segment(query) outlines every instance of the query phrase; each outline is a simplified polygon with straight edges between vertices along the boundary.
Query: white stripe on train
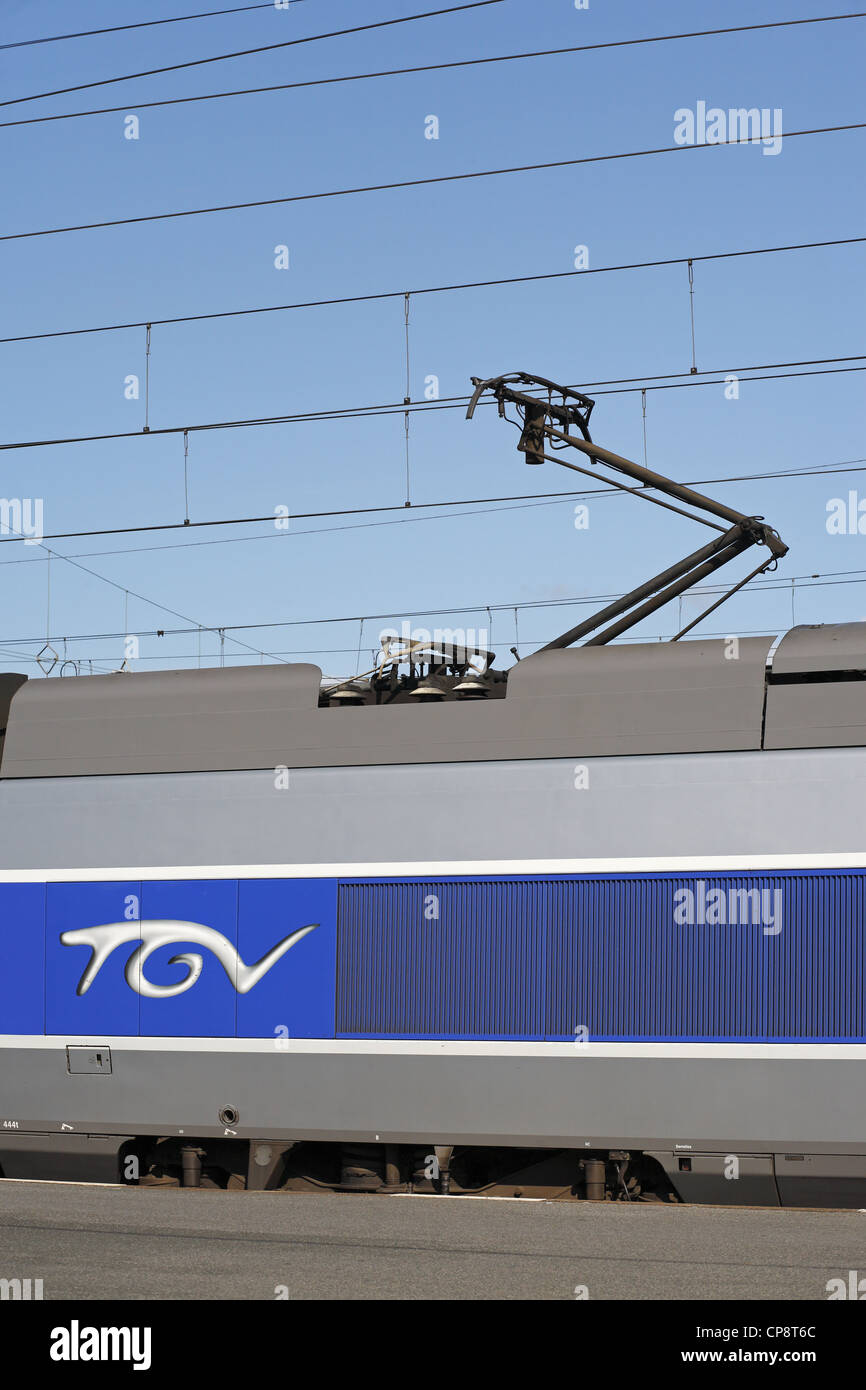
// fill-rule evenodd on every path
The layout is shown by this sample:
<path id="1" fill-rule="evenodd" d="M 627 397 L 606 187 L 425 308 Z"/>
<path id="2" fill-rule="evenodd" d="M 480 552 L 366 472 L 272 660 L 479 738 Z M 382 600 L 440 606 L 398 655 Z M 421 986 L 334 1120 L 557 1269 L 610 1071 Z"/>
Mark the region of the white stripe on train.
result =
<path id="1" fill-rule="evenodd" d="M 771 854 L 663 856 L 632 858 L 413 861 L 350 863 L 145 866 L 19 869 L 0 869 L 0 883 L 111 882 L 133 880 L 280 879 L 307 878 L 374 879 L 385 878 L 433 878 L 459 876 L 568 875 L 707 872 L 792 872 L 814 870 L 842 871 L 866 868 L 866 850 L 853 852 Z"/>

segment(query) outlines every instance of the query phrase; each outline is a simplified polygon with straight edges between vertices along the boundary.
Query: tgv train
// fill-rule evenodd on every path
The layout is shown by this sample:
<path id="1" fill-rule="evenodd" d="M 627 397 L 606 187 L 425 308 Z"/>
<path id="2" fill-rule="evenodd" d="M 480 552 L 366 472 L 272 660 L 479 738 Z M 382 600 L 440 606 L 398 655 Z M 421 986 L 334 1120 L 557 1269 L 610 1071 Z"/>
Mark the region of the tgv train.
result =
<path id="1" fill-rule="evenodd" d="M 866 1206 L 866 624 L 795 628 L 784 636 L 540 651 L 506 672 L 474 673 L 456 650 L 434 670 L 416 665 L 330 686 L 307 664 L 40 680 L 0 676 L 0 1166 L 2 1174 L 228 1186 L 501 1193 L 619 1199 Z"/>

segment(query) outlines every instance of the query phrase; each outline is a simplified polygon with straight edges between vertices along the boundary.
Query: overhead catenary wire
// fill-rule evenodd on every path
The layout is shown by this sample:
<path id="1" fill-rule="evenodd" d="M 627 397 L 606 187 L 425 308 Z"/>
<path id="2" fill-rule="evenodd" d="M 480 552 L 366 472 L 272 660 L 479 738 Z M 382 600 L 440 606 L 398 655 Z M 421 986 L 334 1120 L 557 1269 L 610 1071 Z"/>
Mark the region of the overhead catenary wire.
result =
<path id="1" fill-rule="evenodd" d="M 115 641 L 124 636 L 143 638 L 168 638 L 196 634 L 200 631 L 215 634 L 323 626 L 367 624 L 371 623 L 500 612 L 507 613 L 565 608 L 613 601 L 625 595 L 618 593 L 602 593 L 564 598 L 489 603 L 485 602 L 444 608 L 426 609 L 406 608 L 374 613 L 353 613 L 336 616 L 294 619 L 169 629 L 144 629 L 128 634 L 110 631 L 64 635 L 66 641 Z M 792 581 L 802 589 L 866 583 L 866 568 L 756 580 L 743 592 L 745 596 L 754 596 L 766 590 L 787 590 Z M 0 646 L 31 645 L 44 642 L 44 637 L 38 635 L 26 637 L 0 637 Z M 724 585 L 697 585 L 688 595 L 722 593 Z M 356 652 L 357 645 L 349 649 L 337 649 Z M 532 645 L 526 638 L 520 645 Z"/>
<path id="2" fill-rule="evenodd" d="M 305 648 L 280 649 L 272 653 L 273 657 L 306 658 L 311 656 L 334 655 L 353 656 L 357 650 L 352 647 Z M 613 639 L 609 645 L 673 641 L 672 633 L 656 633 L 638 635 L 626 634 Z M 68 660 L 78 666 L 86 665 L 90 668 L 86 674 L 109 674 L 117 669 L 107 666 L 100 670 L 92 670 L 99 662 L 104 663 L 108 658 L 80 656 Z M 515 649 L 525 648 L 534 651 L 551 639 L 547 637 L 517 641 L 510 649 L 516 655 Z M 739 637 L 771 635 L 775 625 L 771 624 L 760 628 L 747 629 L 737 626 L 736 633 Z M 38 662 L 32 654 L 7 652 L 0 658 L 17 664 Z M 727 640 L 734 635 L 728 628 L 701 633 L 701 639 L 723 638 Z M 141 655 L 135 659 L 137 663 L 165 661 L 165 654 Z M 197 653 L 172 653 L 171 661 L 197 661 Z M 849 581 L 855 583 L 866 583 L 865 579 Z M 817 585 L 802 585 L 802 588 L 821 586 Z M 244 659 L 239 656 L 233 659 L 239 662 Z M 374 648 L 371 652 L 371 660 L 375 655 Z M 347 677 L 347 683 L 355 678 Z M 327 676 L 323 679 L 337 679 Z M 232 660 L 228 657 L 226 665 Z"/>
<path id="3" fill-rule="evenodd" d="M 410 344 L 410 292 L 406 292 L 404 296 L 405 367 L 405 388 L 404 405 L 409 406 L 411 402 L 411 367 Z M 404 413 L 405 460 L 405 505 L 408 509 L 411 505 L 410 444 L 410 417 L 407 409 Z"/>
<path id="4" fill-rule="evenodd" d="M 426 187 L 494 177 L 678 153 L 760 144 L 766 137 L 760 136 L 734 140 L 656 147 L 639 150 L 593 155 L 567 159 L 433 176 L 420 179 L 400 180 L 227 204 L 118 218 L 0 235 L 0 241 L 13 241 L 121 226 L 127 226 L 265 207 L 278 206 L 411 188 Z M 782 137 L 788 141 L 802 137 L 840 133 L 866 129 L 866 122 L 852 122 L 833 126 L 811 128 L 787 132 Z"/>
<path id="5" fill-rule="evenodd" d="M 189 60 L 152 69 L 139 71 L 71 86 L 0 101 L 0 107 L 4 107 L 143 78 L 233 60 L 241 57 L 252 56 L 339 37 L 406 24 L 423 19 L 433 18 L 505 3 L 507 0 L 465 0 L 461 4 L 386 20 L 382 20 L 314 35 L 304 36 L 223 54 Z"/>
<path id="6" fill-rule="evenodd" d="M 47 594 L 47 622 L 50 626 L 51 597 L 50 576 L 50 564 L 52 559 L 57 559 L 123 593 L 128 597 L 130 595 L 150 606 L 186 622 L 195 622 L 189 616 L 154 600 L 89 568 L 73 557 L 67 556 L 46 546 L 42 540 L 31 539 L 31 544 L 36 544 L 46 552 Z M 235 644 L 260 656 L 263 652 L 238 638 L 230 638 Z M 50 636 L 45 639 L 46 643 L 50 642 Z M 24 539 L 20 532 L 18 538 Z"/>
<path id="7" fill-rule="evenodd" d="M 361 407 L 335 408 L 284 415 L 159 427 L 140 430 L 17 441 L 0 444 L 0 451 L 63 446 L 72 444 L 101 442 L 132 438 L 152 438 L 165 435 L 281 425 L 285 424 L 374 418 L 407 412 L 431 412 L 464 408 L 469 400 L 468 395 L 414 403 L 396 402 Z M 849 366 L 827 365 L 843 363 L 866 363 L 866 353 L 839 357 L 704 370 L 712 379 L 698 380 L 689 372 L 685 381 L 669 380 L 683 374 L 670 373 L 660 378 L 646 375 L 629 379 L 615 379 L 608 388 L 608 383 L 584 383 L 573 389 L 592 390 L 596 396 L 710 385 L 724 385 L 726 377 L 735 373 L 740 381 L 780 380 L 792 377 L 812 376 L 865 371 L 866 365 Z M 813 370 L 795 371 L 781 370 L 789 367 L 811 367 Z M 629 385 L 633 383 L 656 383 L 647 385 Z M 760 375 L 745 376 L 750 371 Z"/>
<path id="8" fill-rule="evenodd" d="M 188 431 L 184 431 L 183 441 L 184 445 L 184 516 L 183 527 L 190 527 L 189 506 L 189 446 Z"/>
<path id="9" fill-rule="evenodd" d="M 319 527 L 290 531 L 293 537 L 314 535 L 423 521 L 446 520 L 453 516 L 470 518 L 505 511 L 516 511 L 620 495 L 621 487 L 602 487 L 575 492 L 512 496 L 412 504 L 408 510 L 416 514 L 408 517 L 405 503 L 373 508 L 349 508 L 317 513 L 296 514 L 293 521 L 399 511 L 402 515 L 394 519 L 331 527 Z M 761 473 L 688 480 L 686 486 L 795 479 L 864 471 L 865 459 L 796 470 L 778 470 Z M 72 558 L 89 558 L 146 554 L 207 546 L 248 543 L 287 537 L 288 531 L 272 531 L 249 536 L 229 537 L 164 545 L 130 547 L 100 551 L 75 553 Z M 274 521 L 274 516 L 225 519 L 208 522 L 178 523 L 132 527 L 108 528 L 98 531 L 63 533 L 42 538 L 51 539 L 85 538 L 94 535 L 119 535 L 207 526 L 222 527 Z M 435 508 L 473 507 L 473 510 L 447 512 L 442 515 L 430 514 Z M 39 562 L 36 556 L 33 560 L 13 559 L 0 564 L 26 564 Z M 0 538 L 0 544 L 20 542 L 23 536 Z M 483 503 L 518 503 L 514 506 L 487 506 Z"/>
<path id="10" fill-rule="evenodd" d="M 819 24 L 866 18 L 866 12 L 853 12 L 845 14 L 798 19 L 645 37 L 601 43 L 456 60 L 448 62 L 374 71 L 184 96 L 144 102 L 133 101 L 136 111 L 230 98 L 423 73 L 642 45 L 812 24 Z M 130 103 L 119 106 L 28 117 L 0 123 L 0 129 L 129 111 Z M 154 23 L 177 21 L 150 21 Z"/>
<path id="11" fill-rule="evenodd" d="M 777 254 L 796 251 L 865 244 L 866 235 L 815 241 L 666 258 L 593 267 L 510 276 L 487 280 L 450 283 L 404 290 L 383 291 L 366 294 L 176 316 L 168 318 L 118 322 L 100 325 L 0 337 L 0 344 L 24 342 L 213 320 L 379 301 L 528 283 L 686 264 Z"/>
<path id="12" fill-rule="evenodd" d="M 739 475 L 735 477 L 694 480 L 698 484 L 755 480 L 762 477 L 792 477 L 826 475 L 834 472 L 859 471 L 854 465 L 862 465 L 866 460 L 850 460 L 843 463 L 791 470 L 782 470 L 764 475 Z M 44 541 L 38 543 L 46 553 L 47 570 L 49 574 L 51 557 L 61 559 L 97 579 L 123 592 L 126 597 L 130 593 L 143 602 L 160 610 L 192 622 L 184 615 L 96 572 L 77 562 L 78 557 L 64 555 L 44 545 Z M 227 631 L 272 627 L 293 626 L 299 623 L 311 624 L 330 622 L 354 622 L 360 620 L 359 616 L 354 615 L 344 618 L 297 620 L 281 623 L 223 625 L 211 628 L 199 624 L 188 630 L 193 632 L 214 631 L 220 633 L 222 642 Z M 617 595 L 598 595 L 559 600 L 524 601 L 520 604 L 483 605 L 487 610 L 530 609 L 534 607 L 561 606 L 594 602 L 600 599 L 620 597 Z M 818 586 L 806 580 L 827 583 L 865 582 L 854 578 L 834 578 L 813 574 L 808 576 L 794 576 L 790 579 L 761 581 L 747 592 L 752 593 L 759 588 L 777 588 L 792 583 L 802 582 L 805 588 Z M 267 655 L 276 660 L 280 660 L 282 654 L 268 653 L 230 636 L 229 640 L 263 658 Z M 71 636 L 65 635 L 63 640 L 99 640 L 101 636 L 117 636 L 117 634 L 79 634 Z M 1 640 L 8 644 L 14 642 L 28 643 L 38 641 L 42 644 L 46 639 L 23 639 L 11 638 Z M 612 493 L 617 489 L 605 488 L 584 492 L 584 496 Z M 831 575 L 851 576 L 866 574 L 865 570 L 831 572 Z M 697 586 L 695 592 L 715 593 L 721 591 L 715 586 Z M 175 635 L 186 629 L 160 630 L 155 635 Z M 451 613 L 480 611 L 478 604 L 466 609 L 450 609 Z M 377 616 L 381 618 L 399 616 L 392 614 L 364 615 L 365 620 Z M 448 503 L 420 504 L 419 510 L 425 506 L 444 506 Z M 376 525 L 401 524 L 396 521 L 392 522 L 366 523 Z M 150 630 L 135 634 L 141 636 L 154 635 Z M 13 561 L 8 563 L 32 563 L 32 561 Z M 445 610 L 428 610 L 429 615 Z M 573 495 L 563 494 L 559 498 L 567 497 L 569 501 Z M 532 505 L 545 505 L 537 499 Z M 113 553 L 136 553 L 134 550 Z M 415 613 L 415 617 L 426 616 L 422 613 Z M 21 536 L 12 539 L 25 539 Z M 125 632 L 122 636 L 132 635 Z M 404 517 L 401 521 L 410 520 Z"/>
<path id="13" fill-rule="evenodd" d="M 520 604 L 484 605 L 488 609 L 530 609 L 534 607 L 555 607 L 592 602 L 617 596 L 603 595 L 583 596 L 574 599 L 526 601 Z M 75 567 L 123 592 L 125 597 L 130 593 L 144 602 L 174 616 L 186 617 L 167 606 L 156 602 L 128 587 L 112 581 L 83 565 L 76 564 Z M 811 476 L 850 469 L 852 465 L 861 464 L 866 460 L 851 460 L 843 463 L 796 470 L 781 470 L 776 474 L 767 476 Z M 752 593 L 758 588 L 786 586 L 790 582 L 820 581 L 828 583 L 862 582 L 854 579 L 836 579 L 813 574 L 808 576 L 795 576 L 791 579 L 762 581 L 759 585 L 753 586 Z M 349 622 L 360 621 L 355 615 L 344 618 L 297 620 L 284 623 L 233 625 L 236 630 L 259 627 L 293 626 L 298 621 L 311 624 L 323 622 Z M 46 552 L 47 570 L 50 574 L 50 559 L 55 557 L 74 564 L 77 557 L 63 555 L 42 544 L 41 548 Z M 694 480 L 700 483 L 734 481 L 745 481 L 762 475 L 740 475 L 735 478 L 721 478 Z M 239 641 L 236 643 L 263 658 L 266 654 L 278 661 L 283 654 L 265 653 L 260 649 Z M 221 634 L 221 642 L 230 625 L 208 628 L 197 623 L 195 628 L 189 631 L 215 631 Z M 70 636 L 66 634 L 63 640 L 98 640 L 101 634 L 81 634 Z M 697 586 L 695 592 L 720 593 L 718 586 Z M 831 575 L 852 576 L 866 573 L 866 571 L 851 570 L 845 571 L 831 572 Z M 162 629 L 157 635 L 170 635 L 185 631 L 184 629 L 177 629 L 167 633 Z M 21 642 L 26 643 L 37 639 L 2 639 L 6 642 Z M 449 610 L 453 612 L 474 611 L 479 607 L 475 605 L 468 609 Z M 583 495 L 593 496 L 598 492 L 614 491 L 610 489 L 600 489 Z M 367 618 L 372 616 L 385 617 L 396 616 L 392 614 L 378 615 L 363 615 Z M 149 630 L 135 634 L 139 636 L 153 635 Z M 429 610 L 430 614 L 441 610 Z M 425 504 L 433 506 L 446 504 Z M 116 634 L 102 634 L 107 637 Z M 49 639 L 39 639 L 41 643 Z M 805 587 L 814 587 L 811 583 Z M 416 617 L 425 615 L 416 613 Z M 131 635 L 125 632 L 123 636 Z"/>
<path id="14" fill-rule="evenodd" d="M 694 258 L 689 258 L 687 264 L 688 273 L 691 341 L 691 374 L 697 374 L 695 326 L 694 291 Z"/>
<path id="15" fill-rule="evenodd" d="M 707 256 L 709 257 L 693 258 L 696 259 L 717 259 L 726 254 L 733 255 L 762 254 L 760 252 L 734 252 L 730 253 L 722 253 L 717 257 Z M 451 287 L 435 287 L 427 291 L 421 290 L 416 293 L 434 293 L 442 291 Z M 537 277 L 534 276 L 530 277 L 517 277 L 518 280 L 527 279 L 556 278 L 553 276 L 539 276 Z M 811 473 L 816 473 L 823 470 L 802 470 L 802 476 L 807 476 Z M 227 629 L 223 628 L 209 629 L 204 629 L 209 631 L 213 630 L 219 633 L 222 637 Z M 270 312 L 268 308 L 263 310 L 233 311 L 238 313 L 251 312 Z M 457 505 L 450 503 L 443 503 L 439 504 L 423 504 L 426 506 L 435 506 L 437 505 L 446 506 Z M 96 579 L 101 579 L 105 582 L 111 583 L 113 581 L 106 580 L 104 576 L 96 575 Z M 845 127 L 831 128 L 834 129 L 847 129 L 862 128 L 858 126 L 856 127 Z M 769 27 L 775 27 L 773 26 L 744 26 L 748 28 Z M 809 22 L 811 21 L 787 21 L 787 23 L 798 23 Z M 816 133 L 818 132 L 794 132 L 791 134 L 799 134 Z M 564 272 L 567 274 L 588 273 L 586 272 Z M 91 331 L 102 331 L 100 330 L 72 330 L 75 331 L 80 331 L 84 332 Z M 195 630 L 200 632 L 203 630 L 199 624 Z M 851 241 L 860 241 L 864 238 L 852 238 Z M 216 317 L 216 315 L 208 315 L 206 316 L 192 316 L 195 317 Z M 727 143 L 747 143 L 743 141 L 732 141 Z M 188 429 L 184 429 L 185 438 L 188 437 Z M 126 592 L 125 586 L 119 585 L 115 585 L 115 587 L 119 587 L 124 589 L 124 592 Z M 858 580 L 852 580 L 850 581 L 839 581 L 842 582 L 863 582 Z M 607 268 L 599 268 L 599 270 L 593 273 L 599 273 Z M 31 335 L 34 336 L 62 336 L 58 334 L 59 335 Z M 796 476 L 801 475 L 796 473 L 790 475 L 786 474 L 783 476 Z M 173 612 L 173 610 L 165 608 L 164 611 L 169 612 Z M 67 559 L 70 557 L 65 556 L 61 556 L 58 558 Z M 204 523 L 207 524 L 212 524 L 217 525 L 223 523 Z M 146 599 L 143 601 L 149 603 L 153 601 Z M 50 554 L 47 561 L 50 567 Z M 644 386 L 643 391 L 645 397 L 646 388 Z M 695 384 L 706 384 L 702 382 L 692 383 Z M 646 42 L 651 42 L 656 40 L 646 40 Z M 244 519 L 237 519 L 238 523 Z M 497 282 L 483 282 L 486 283 L 499 283 Z M 159 607 L 165 607 L 162 605 L 155 605 Z M 515 620 L 517 611 L 515 607 Z M 828 244 L 840 244 L 838 243 L 825 243 Z M 163 529 L 161 528 L 148 528 L 151 529 Z M 454 7 L 457 8 L 467 8 L 465 7 Z M 826 244 L 824 243 L 813 243 L 816 244 Z M 70 534 L 80 534 L 78 533 L 67 533 Z M 846 16 L 841 16 L 840 18 L 848 17 Z M 162 21 L 154 21 L 154 23 L 160 22 Z M 252 648 L 251 648 L 248 650 L 257 650 Z M 789 249 L 787 248 L 777 248 L 780 249 Z M 283 306 L 286 307 L 295 307 L 293 306 Z M 844 360 L 842 359 L 832 359 L 835 360 Z M 846 360 L 855 360 L 853 359 L 843 359 Z M 506 173 L 511 171 L 502 171 Z M 789 248 L 793 250 L 798 248 Z M 689 263 L 691 266 L 691 257 Z M 664 264 L 664 262 L 660 262 L 659 264 Z M 170 322 L 173 320 L 169 320 L 165 322 Z M 79 533 L 83 535 L 88 533 Z M 79 566 L 79 568 L 84 568 L 83 566 Z M 135 26 L 127 26 L 131 28 Z M 710 33 L 714 31 L 706 31 Z M 654 263 L 646 263 L 650 265 Z M 759 477 L 763 475 L 755 475 Z M 718 31 L 721 32 L 728 32 L 726 31 Z M 584 162 L 582 161 L 574 161 L 577 162 Z M 500 172 L 498 171 L 490 171 L 493 172 Z M 363 509 L 366 510 L 373 510 L 371 509 Z M 139 529 L 137 528 L 129 528 L 132 529 Z M 264 655 L 264 652 L 259 654 Z M 246 8 L 252 8 L 251 6 Z M 677 37 L 676 35 L 671 37 Z M 495 61 L 494 59 L 489 61 Z M 569 163 L 572 161 L 566 161 Z M 504 282 L 508 284 L 508 281 Z M 830 358 L 825 360 L 831 360 Z M 771 476 L 770 474 L 765 476 Z M 188 513 L 188 506 L 187 511 Z"/>
<path id="16" fill-rule="evenodd" d="M 276 7 L 273 0 L 259 0 L 259 3 L 250 4 L 210 11 L 112 26 L 84 31 L 79 31 L 0 44 L 0 51 L 10 49 L 44 44 L 121 32 L 163 25 L 179 23 L 256 10 L 268 9 L 273 13 Z M 291 0 L 292 5 L 303 2 L 303 0 Z M 284 7 L 288 10 L 288 2 Z"/>

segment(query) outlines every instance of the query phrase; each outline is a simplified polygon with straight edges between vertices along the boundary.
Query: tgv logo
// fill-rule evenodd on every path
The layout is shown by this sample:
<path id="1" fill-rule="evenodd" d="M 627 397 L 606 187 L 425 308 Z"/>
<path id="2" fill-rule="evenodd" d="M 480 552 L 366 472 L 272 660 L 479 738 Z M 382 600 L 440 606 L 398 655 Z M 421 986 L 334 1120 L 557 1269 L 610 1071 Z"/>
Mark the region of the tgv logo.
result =
<path id="1" fill-rule="evenodd" d="M 140 943 L 127 962 L 124 973 L 128 985 L 141 996 L 154 999 L 173 997 L 190 989 L 200 977 L 204 962 L 199 954 L 183 953 L 171 957 L 169 963 L 187 965 L 188 973 L 180 982 L 169 985 L 156 985 L 144 977 L 143 967 L 148 958 L 161 947 L 190 942 L 208 949 L 219 961 L 237 992 L 243 994 L 248 993 L 286 952 L 316 928 L 317 924 L 308 925 L 294 931 L 284 938 L 256 963 L 248 966 L 224 935 L 206 925 L 174 920 L 119 922 L 61 933 L 60 940 L 64 946 L 87 945 L 91 950 L 91 956 L 75 991 L 80 996 L 86 994 L 102 966 L 114 950 L 125 944 Z"/>

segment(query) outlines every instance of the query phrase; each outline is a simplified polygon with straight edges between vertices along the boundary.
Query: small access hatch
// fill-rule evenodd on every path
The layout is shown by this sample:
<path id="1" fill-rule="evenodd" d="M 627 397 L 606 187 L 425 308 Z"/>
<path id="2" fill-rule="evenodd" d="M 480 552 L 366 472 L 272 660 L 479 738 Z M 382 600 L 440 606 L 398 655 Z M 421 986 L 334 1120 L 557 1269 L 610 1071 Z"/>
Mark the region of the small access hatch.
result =
<path id="1" fill-rule="evenodd" d="M 112 1070 L 111 1053 L 110 1047 L 105 1046 L 73 1045 L 66 1048 L 67 1058 L 67 1069 L 70 1074 L 111 1074 Z"/>

